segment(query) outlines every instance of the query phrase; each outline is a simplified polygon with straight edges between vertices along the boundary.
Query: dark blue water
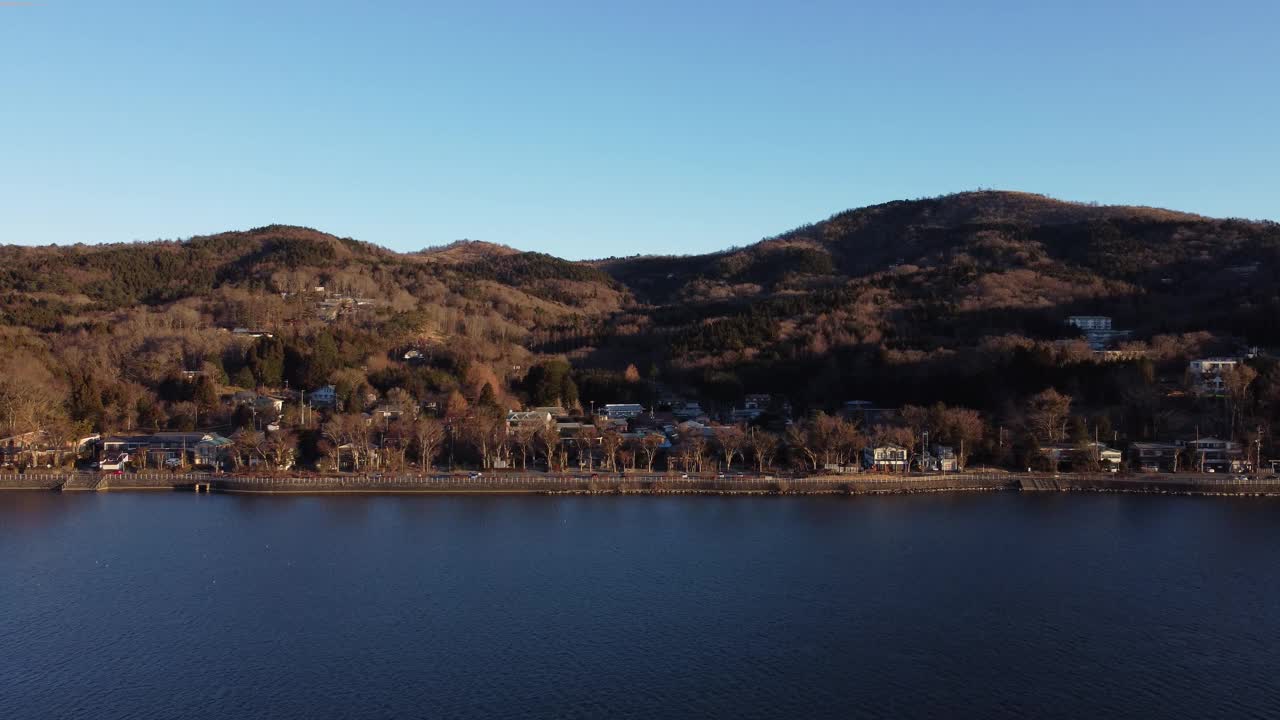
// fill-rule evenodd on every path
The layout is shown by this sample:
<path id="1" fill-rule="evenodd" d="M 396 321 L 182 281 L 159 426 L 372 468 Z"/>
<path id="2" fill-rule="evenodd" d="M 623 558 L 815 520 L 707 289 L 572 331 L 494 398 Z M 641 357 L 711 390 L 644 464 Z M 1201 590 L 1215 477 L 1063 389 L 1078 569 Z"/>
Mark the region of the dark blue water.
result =
<path id="1" fill-rule="evenodd" d="M 1280 504 L 1275 501 L 1092 495 L 973 494 L 867 498 L 246 498 L 215 494 L 0 494 L 0 718 L 556 718 L 1279 717 L 1280 700 Z"/>

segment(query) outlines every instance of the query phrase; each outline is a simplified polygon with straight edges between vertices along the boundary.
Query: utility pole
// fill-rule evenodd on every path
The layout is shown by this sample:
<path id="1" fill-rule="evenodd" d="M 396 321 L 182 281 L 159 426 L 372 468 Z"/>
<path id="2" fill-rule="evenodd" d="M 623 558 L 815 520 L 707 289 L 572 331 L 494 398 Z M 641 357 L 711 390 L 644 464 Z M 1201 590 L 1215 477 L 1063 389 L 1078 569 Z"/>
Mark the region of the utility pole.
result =
<path id="1" fill-rule="evenodd" d="M 1255 440 L 1255 462 L 1253 472 L 1256 473 L 1260 472 L 1261 462 L 1261 451 L 1262 427 L 1259 423 L 1257 430 Z"/>

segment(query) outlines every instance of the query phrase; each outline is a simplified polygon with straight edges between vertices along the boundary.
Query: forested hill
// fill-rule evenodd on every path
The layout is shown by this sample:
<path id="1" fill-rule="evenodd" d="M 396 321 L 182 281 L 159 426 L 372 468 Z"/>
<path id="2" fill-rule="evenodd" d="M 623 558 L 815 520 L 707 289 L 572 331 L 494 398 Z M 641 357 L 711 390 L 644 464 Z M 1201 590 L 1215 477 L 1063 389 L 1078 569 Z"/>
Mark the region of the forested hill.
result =
<path id="1" fill-rule="evenodd" d="M 180 370 L 209 371 L 221 388 L 333 382 L 382 394 L 408 383 L 418 398 L 457 391 L 475 398 L 487 383 L 513 405 L 530 399 L 522 388 L 527 369 L 552 356 L 565 356 L 592 400 L 641 400 L 661 384 L 730 405 L 747 392 L 774 392 L 810 409 L 856 396 L 887 404 L 944 400 L 989 409 L 1050 383 L 1081 384 L 1080 374 L 1054 375 L 1092 356 L 1064 319 L 1070 314 L 1102 314 L 1133 334 L 1120 344 L 1170 374 L 1195 353 L 1230 352 L 1247 345 L 1275 346 L 1280 304 L 1280 227 L 1273 223 L 1215 219 L 1153 208 L 1093 206 L 1022 193 L 976 192 L 850 210 L 748 246 L 700 256 L 618 258 L 581 263 L 473 240 L 407 254 L 306 228 L 279 226 L 153 243 L 0 248 L 0 373 L 43 387 L 77 421 L 136 415 L 140 403 L 173 411 L 183 394 L 163 390 Z M 273 333 L 250 348 L 235 327 Z M 403 356 L 414 348 L 426 358 L 410 367 Z M 1102 384 L 1077 392 L 1106 394 Z"/>
<path id="2" fill-rule="evenodd" d="M 1062 342 L 1079 336 L 1063 322 L 1072 313 L 1113 316 L 1115 327 L 1133 331 L 1124 347 L 1139 353 L 1155 345 L 1170 374 L 1189 353 L 1234 351 L 1247 344 L 1275 346 L 1280 305 L 1280 226 L 1274 223 L 1212 218 L 1146 207 L 1113 207 L 1065 202 L 1027 193 L 983 191 L 850 210 L 745 247 L 701 256 L 612 258 L 595 263 L 625 285 L 646 309 L 617 317 L 592 343 L 597 356 L 611 360 L 657 346 L 657 365 L 678 368 L 729 395 L 766 384 L 816 401 L 833 393 L 890 402 L 946 396 L 971 403 L 988 402 L 1020 378 L 1016 371 L 1005 376 L 1010 382 L 975 377 L 983 371 L 1001 372 L 1014 348 L 1041 348 L 1042 354 L 1064 353 Z M 1027 385 L 1049 377 L 1033 367 Z"/>

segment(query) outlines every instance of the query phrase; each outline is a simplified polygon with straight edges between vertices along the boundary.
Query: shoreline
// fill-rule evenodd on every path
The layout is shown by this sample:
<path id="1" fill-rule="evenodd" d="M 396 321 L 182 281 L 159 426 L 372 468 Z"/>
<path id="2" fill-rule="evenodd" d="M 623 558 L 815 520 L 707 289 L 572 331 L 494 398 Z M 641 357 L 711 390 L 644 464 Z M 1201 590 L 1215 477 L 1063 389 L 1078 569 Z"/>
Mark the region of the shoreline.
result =
<path id="1" fill-rule="evenodd" d="M 189 474 L 141 473 L 123 476 L 82 473 L 29 473 L 0 476 L 0 492 L 193 492 L 264 495 L 668 495 L 733 496 L 870 495 L 987 491 L 1051 492 L 1102 492 L 1243 497 L 1280 496 L 1280 479 L 1218 477 L 1194 475 L 1183 476 L 1026 473 L 965 473 L 911 476 L 867 474 L 818 476 L 799 478 L 751 477 L 736 478 L 629 475 L 510 474 L 476 478 L 453 475 L 258 477 Z"/>

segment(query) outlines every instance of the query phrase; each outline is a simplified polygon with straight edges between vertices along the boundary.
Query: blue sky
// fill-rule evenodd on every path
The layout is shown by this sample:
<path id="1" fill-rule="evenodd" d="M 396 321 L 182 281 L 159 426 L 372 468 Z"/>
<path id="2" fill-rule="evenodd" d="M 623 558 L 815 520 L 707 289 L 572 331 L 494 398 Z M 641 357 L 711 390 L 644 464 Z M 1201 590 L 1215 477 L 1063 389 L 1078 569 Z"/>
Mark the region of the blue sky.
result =
<path id="1" fill-rule="evenodd" d="M 1156 205 L 1222 216 L 1280 219 L 1280 2 L 1004 2 L 843 1 L 731 2 L 606 1 L 462 2 L 42 0 L 30 5 L 0 3 L 0 242 L 31 244 L 171 239 L 279 222 L 306 225 L 405 251 L 471 237 L 576 258 L 626 254 L 703 252 L 748 243 L 854 206 L 984 187 L 1030 190 L 1075 200 Z"/>

